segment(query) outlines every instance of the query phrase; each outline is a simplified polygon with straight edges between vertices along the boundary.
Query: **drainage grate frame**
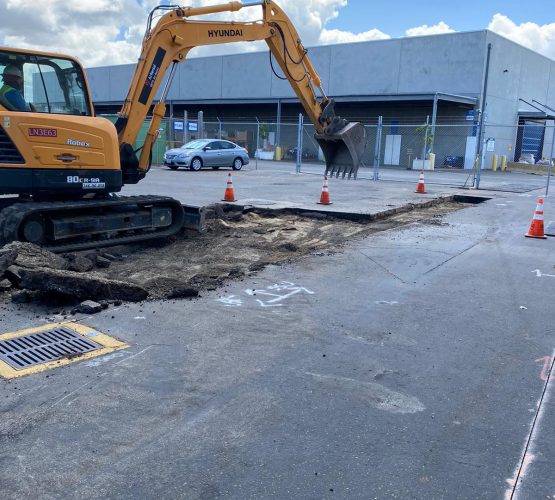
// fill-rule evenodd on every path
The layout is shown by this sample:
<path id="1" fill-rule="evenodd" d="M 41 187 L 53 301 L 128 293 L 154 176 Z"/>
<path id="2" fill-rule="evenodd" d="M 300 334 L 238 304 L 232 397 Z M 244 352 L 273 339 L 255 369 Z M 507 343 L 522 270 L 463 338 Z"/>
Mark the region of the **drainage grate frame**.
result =
<path id="1" fill-rule="evenodd" d="M 66 327 L 55 328 L 0 341 L 0 359 L 16 370 L 22 370 L 33 366 L 63 359 L 70 359 L 94 351 L 102 349 L 102 345 L 88 339 Z"/>

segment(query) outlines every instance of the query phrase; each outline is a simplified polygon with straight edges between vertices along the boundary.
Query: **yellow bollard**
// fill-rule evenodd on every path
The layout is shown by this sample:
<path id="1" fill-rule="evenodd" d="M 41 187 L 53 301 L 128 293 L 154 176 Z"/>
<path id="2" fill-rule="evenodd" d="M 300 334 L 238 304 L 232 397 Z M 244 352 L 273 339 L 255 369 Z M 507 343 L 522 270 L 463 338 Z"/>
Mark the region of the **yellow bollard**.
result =
<path id="1" fill-rule="evenodd" d="M 501 171 L 505 172 L 507 165 L 507 159 L 506 155 L 502 155 L 501 160 Z"/>
<path id="2" fill-rule="evenodd" d="M 494 154 L 492 160 L 492 171 L 496 172 L 498 167 L 498 155 L 496 154 Z"/>
<path id="3" fill-rule="evenodd" d="M 277 161 L 281 161 L 282 157 L 282 150 L 280 146 L 277 146 L 275 149 L 275 160 Z"/>

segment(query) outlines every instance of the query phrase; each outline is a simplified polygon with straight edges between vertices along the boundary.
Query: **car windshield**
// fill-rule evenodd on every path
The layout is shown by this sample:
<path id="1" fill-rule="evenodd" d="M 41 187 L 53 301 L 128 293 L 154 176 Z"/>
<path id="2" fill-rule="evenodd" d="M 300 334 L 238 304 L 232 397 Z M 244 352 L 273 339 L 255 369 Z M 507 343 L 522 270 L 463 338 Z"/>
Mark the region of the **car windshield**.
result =
<path id="1" fill-rule="evenodd" d="M 195 140 L 181 146 L 181 149 L 201 149 L 209 143 L 211 141 L 203 140 Z"/>

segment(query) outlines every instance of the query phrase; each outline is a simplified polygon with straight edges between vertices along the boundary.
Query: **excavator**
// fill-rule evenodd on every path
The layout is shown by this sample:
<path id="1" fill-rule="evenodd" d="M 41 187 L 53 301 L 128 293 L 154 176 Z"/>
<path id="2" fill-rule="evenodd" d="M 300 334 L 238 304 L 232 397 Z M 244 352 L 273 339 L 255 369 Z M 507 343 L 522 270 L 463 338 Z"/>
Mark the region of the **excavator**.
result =
<path id="1" fill-rule="evenodd" d="M 366 145 L 365 128 L 359 123 L 351 123 L 335 115 L 334 100 L 326 97 L 321 82 L 291 21 L 273 0 L 257 0 L 194 8 L 162 4 L 150 12 L 141 52 L 127 96 L 115 123 L 95 115 L 85 73 L 79 62 L 70 56 L 0 47 L 0 74 L 5 84 L 0 91 L 0 244 L 18 240 L 38 244 L 55 252 L 74 251 L 168 237 L 181 230 L 187 216 L 180 201 L 164 196 L 117 196 L 124 185 L 135 184 L 145 178 L 151 166 L 153 146 L 157 138 L 160 123 L 166 112 L 165 100 L 177 65 L 185 60 L 193 47 L 240 42 L 267 41 L 273 72 L 290 83 L 316 130 L 315 137 L 324 154 L 327 175 L 355 178 Z M 235 12 L 253 6 L 262 6 L 262 19 L 249 22 L 190 19 L 217 13 Z M 133 145 L 147 116 L 152 116 L 144 143 L 136 150 Z M 152 105 L 165 77 L 165 83 L 158 104 Z M 273 65 L 273 58 L 278 64 L 283 75 L 278 74 Z"/>

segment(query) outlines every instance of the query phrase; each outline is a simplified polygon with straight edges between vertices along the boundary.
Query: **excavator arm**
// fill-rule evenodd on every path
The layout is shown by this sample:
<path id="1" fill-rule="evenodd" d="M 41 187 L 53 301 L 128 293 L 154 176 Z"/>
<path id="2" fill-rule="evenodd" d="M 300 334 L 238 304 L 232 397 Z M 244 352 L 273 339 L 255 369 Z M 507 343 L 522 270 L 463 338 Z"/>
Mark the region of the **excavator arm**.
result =
<path id="1" fill-rule="evenodd" d="M 334 110 L 334 101 L 326 96 L 320 80 L 292 23 L 283 11 L 271 0 L 260 0 L 242 3 L 236 1 L 225 4 L 199 8 L 171 6 L 160 6 L 154 9 L 150 15 L 141 53 L 129 91 L 116 123 L 119 141 L 124 183 L 134 183 L 143 178 L 148 170 L 152 147 L 157 137 L 159 125 L 166 112 L 165 101 L 177 63 L 185 61 L 190 50 L 194 47 L 239 42 L 265 40 L 284 75 L 294 90 L 316 130 L 315 138 L 322 148 L 326 161 L 326 174 L 346 177 L 356 176 L 366 144 L 365 128 L 359 123 L 350 123 L 336 116 Z M 263 16 L 261 20 L 250 22 L 200 21 L 188 18 L 224 12 L 234 12 L 250 6 L 262 6 Z M 161 98 L 154 108 L 153 117 L 138 159 L 132 146 L 147 115 L 166 74 L 167 76 Z M 152 27 L 154 15 L 163 12 L 156 25 Z"/>

